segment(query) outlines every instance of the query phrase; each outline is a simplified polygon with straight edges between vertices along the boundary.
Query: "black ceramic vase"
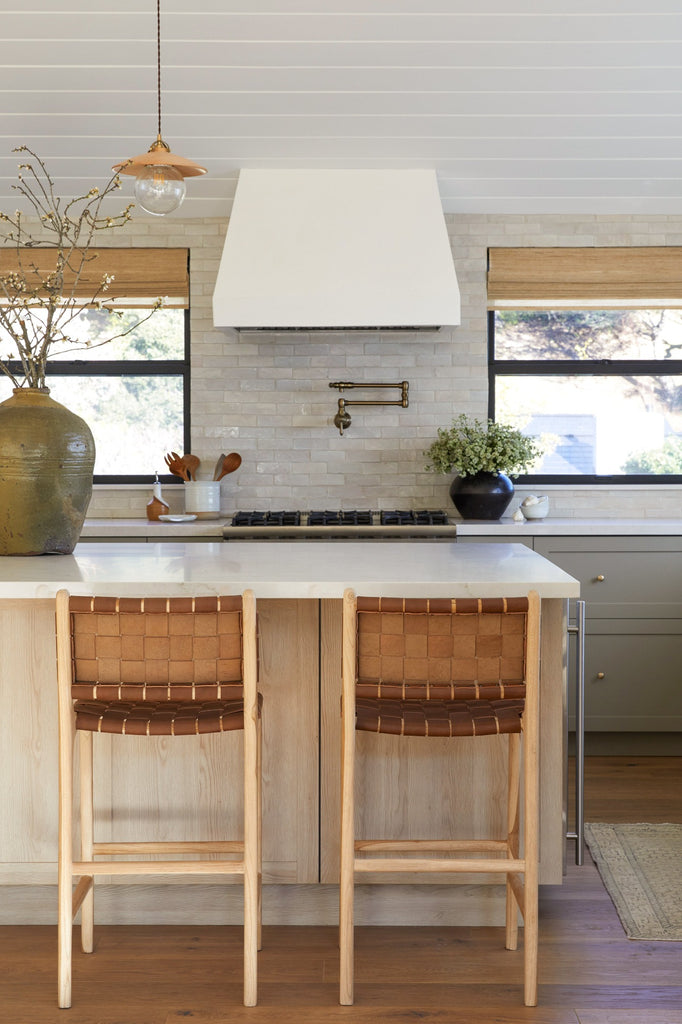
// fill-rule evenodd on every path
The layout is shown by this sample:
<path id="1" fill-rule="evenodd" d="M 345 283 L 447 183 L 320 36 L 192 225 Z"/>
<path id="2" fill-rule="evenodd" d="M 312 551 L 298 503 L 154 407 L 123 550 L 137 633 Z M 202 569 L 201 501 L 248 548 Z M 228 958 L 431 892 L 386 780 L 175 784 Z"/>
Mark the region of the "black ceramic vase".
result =
<path id="1" fill-rule="evenodd" d="M 498 520 L 504 514 L 514 494 L 514 486 L 509 477 L 502 473 L 481 472 L 464 477 L 456 476 L 451 485 L 449 494 L 457 510 L 464 519 Z"/>

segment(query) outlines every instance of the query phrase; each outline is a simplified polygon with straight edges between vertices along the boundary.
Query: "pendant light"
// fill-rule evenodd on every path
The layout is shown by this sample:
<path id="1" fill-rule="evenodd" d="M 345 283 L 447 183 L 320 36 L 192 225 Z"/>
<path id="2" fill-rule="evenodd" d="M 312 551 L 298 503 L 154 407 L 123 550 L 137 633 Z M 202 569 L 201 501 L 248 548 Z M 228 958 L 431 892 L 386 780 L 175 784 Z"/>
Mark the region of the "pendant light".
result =
<path id="1" fill-rule="evenodd" d="M 180 206 L 185 196 L 185 177 L 196 176 L 206 173 L 206 169 L 186 158 L 173 154 L 161 134 L 161 33 L 160 0 L 157 0 L 157 70 L 158 127 L 156 140 L 147 152 L 115 165 L 112 169 L 118 173 L 136 176 L 134 191 L 140 207 L 147 213 L 160 216 L 170 213 Z"/>

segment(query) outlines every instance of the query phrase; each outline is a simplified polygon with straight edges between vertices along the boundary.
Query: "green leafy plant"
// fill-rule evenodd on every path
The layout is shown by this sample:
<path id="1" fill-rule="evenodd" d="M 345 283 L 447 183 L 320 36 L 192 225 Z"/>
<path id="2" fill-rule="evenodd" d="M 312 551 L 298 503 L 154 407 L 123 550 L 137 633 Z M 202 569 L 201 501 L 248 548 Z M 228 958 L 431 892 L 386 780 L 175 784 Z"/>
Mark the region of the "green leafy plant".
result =
<path id="1" fill-rule="evenodd" d="M 0 328 L 11 349 L 0 360 L 0 371 L 10 378 L 15 387 L 44 388 L 48 356 L 90 347 L 74 337 L 74 323 L 85 309 L 102 309 L 115 319 L 112 334 L 96 344 L 101 345 L 127 334 L 154 313 L 163 304 L 159 298 L 146 318 L 130 326 L 122 320 L 122 311 L 112 306 L 113 299 L 108 296 L 114 277 L 102 266 L 90 288 L 85 287 L 84 277 L 89 263 L 102 257 L 91 249 L 97 232 L 125 225 L 130 219 L 131 203 L 119 215 L 107 216 L 103 211 L 103 202 L 121 186 L 119 175 L 113 175 L 103 189 L 93 187 L 84 195 L 64 200 L 55 195 L 54 182 L 41 159 L 25 145 L 12 151 L 27 154 L 32 159 L 19 164 L 18 183 L 12 186 L 31 208 L 39 224 L 34 234 L 26 224 L 21 209 L 11 215 L 0 212 L 0 241 L 14 249 L 11 267 L 0 274 Z M 21 364 L 21 372 L 16 374 L 11 366 L 12 362 Z M 46 250 L 39 257 L 36 250 Z M 89 269 L 86 278 L 93 280 Z"/>
<path id="2" fill-rule="evenodd" d="M 474 475 L 480 472 L 501 473 L 513 475 L 523 472 L 542 453 L 535 439 L 510 426 L 489 419 L 485 425 L 476 419 L 470 419 L 462 413 L 449 428 L 439 428 L 437 438 L 424 453 L 429 460 L 426 469 L 440 473 L 448 473 L 454 470 L 462 477 Z"/>

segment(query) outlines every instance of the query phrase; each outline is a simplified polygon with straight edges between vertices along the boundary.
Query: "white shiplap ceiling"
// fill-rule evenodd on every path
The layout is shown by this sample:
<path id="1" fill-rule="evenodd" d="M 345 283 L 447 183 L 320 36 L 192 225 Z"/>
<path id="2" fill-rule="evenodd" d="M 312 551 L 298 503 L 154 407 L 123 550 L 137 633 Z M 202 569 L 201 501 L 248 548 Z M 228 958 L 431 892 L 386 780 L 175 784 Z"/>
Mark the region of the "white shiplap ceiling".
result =
<path id="1" fill-rule="evenodd" d="M 188 180 L 188 195 L 180 216 L 227 216 L 240 167 L 427 167 L 436 169 L 445 212 L 535 213 L 682 213 L 682 2 L 676 0 L 376 0 L 162 0 L 162 134 L 173 150 L 208 167 L 208 176 Z M 15 209 L 16 144 L 27 143 L 46 160 L 61 195 L 70 196 L 106 182 L 111 164 L 146 150 L 156 136 L 156 0 L 24 0 L 2 0 L 0 86 L 0 211 Z"/>

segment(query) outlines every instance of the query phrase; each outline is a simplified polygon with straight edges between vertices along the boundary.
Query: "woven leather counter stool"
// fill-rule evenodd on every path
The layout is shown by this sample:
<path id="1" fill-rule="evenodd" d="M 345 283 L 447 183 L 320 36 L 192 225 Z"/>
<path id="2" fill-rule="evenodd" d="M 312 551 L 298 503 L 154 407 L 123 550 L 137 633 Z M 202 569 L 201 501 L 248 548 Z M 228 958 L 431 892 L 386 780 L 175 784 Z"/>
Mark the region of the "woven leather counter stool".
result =
<path id="1" fill-rule="evenodd" d="M 71 1006 L 72 921 L 80 907 L 83 952 L 93 951 L 94 881 L 95 875 L 242 875 L 244 888 L 244 1005 L 257 1003 L 257 951 L 260 946 L 261 890 L 261 697 L 257 690 L 256 606 L 253 593 L 222 597 L 141 598 L 76 597 L 61 589 L 56 600 L 57 663 L 59 702 L 59 837 L 58 1006 Z M 243 783 L 244 805 L 243 838 L 231 841 L 153 842 L 94 842 L 93 733 L 174 737 L 239 731 L 244 734 Z M 74 740 L 79 736 L 80 860 L 73 860 L 73 792 Z M 149 854 L 174 855 L 179 859 L 139 859 Z M 223 854 L 219 859 L 199 859 L 206 854 Z M 138 859 L 118 860 L 121 856 L 138 855 Z"/>
<path id="2" fill-rule="evenodd" d="M 537 1003 L 538 890 L 538 829 L 539 597 L 534 591 L 521 598 L 438 600 L 358 597 L 347 589 L 343 604 L 343 661 L 340 910 L 340 1003 L 353 1004 L 354 946 L 354 874 L 405 872 L 502 873 L 506 878 L 506 948 L 516 949 L 519 909 L 524 919 L 524 1001 L 529 1007 Z M 499 838 L 447 839 L 355 839 L 355 730 L 399 736 L 450 737 L 455 742 L 470 742 L 472 737 L 497 736 L 508 745 L 507 833 Z M 523 781 L 523 848 L 520 852 L 519 833 L 521 777 Z M 523 770 L 521 766 L 521 735 L 523 739 Z"/>

